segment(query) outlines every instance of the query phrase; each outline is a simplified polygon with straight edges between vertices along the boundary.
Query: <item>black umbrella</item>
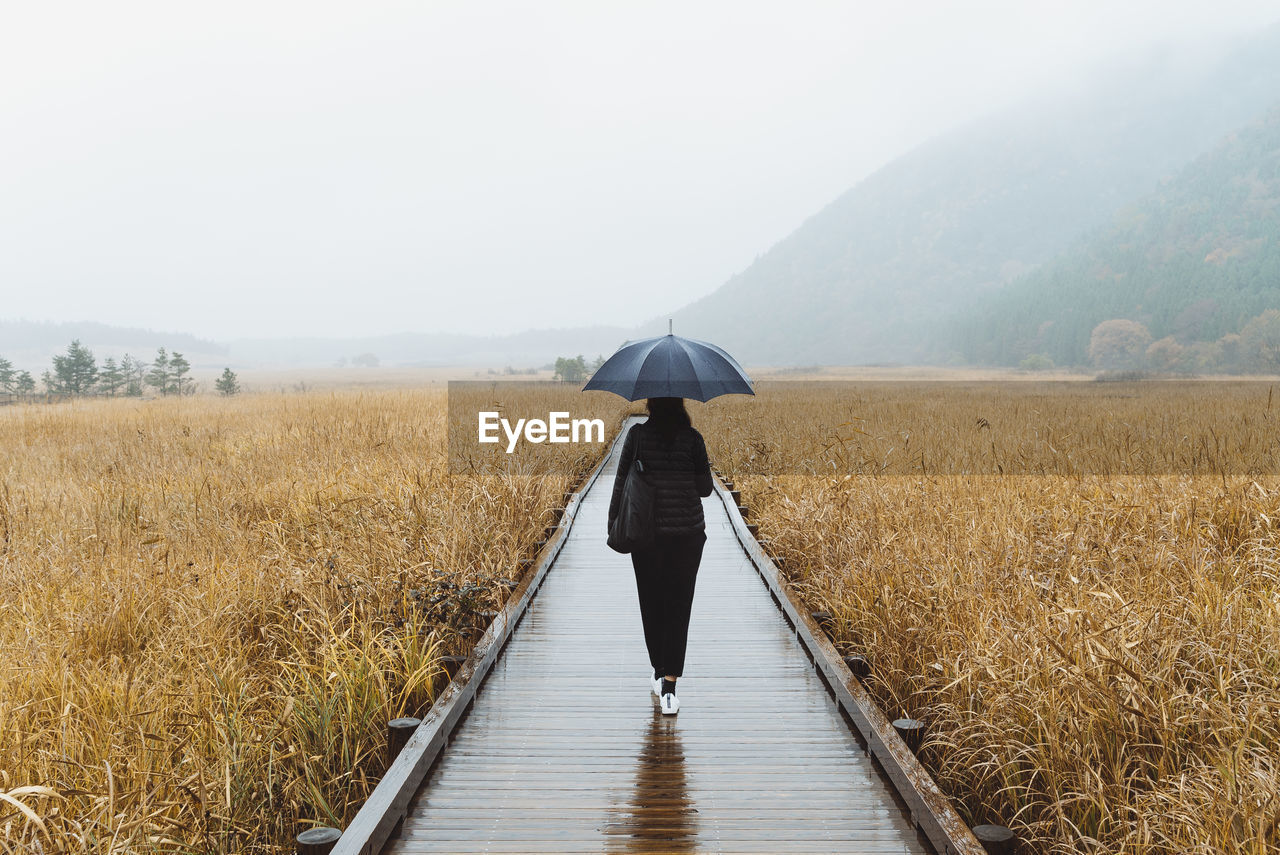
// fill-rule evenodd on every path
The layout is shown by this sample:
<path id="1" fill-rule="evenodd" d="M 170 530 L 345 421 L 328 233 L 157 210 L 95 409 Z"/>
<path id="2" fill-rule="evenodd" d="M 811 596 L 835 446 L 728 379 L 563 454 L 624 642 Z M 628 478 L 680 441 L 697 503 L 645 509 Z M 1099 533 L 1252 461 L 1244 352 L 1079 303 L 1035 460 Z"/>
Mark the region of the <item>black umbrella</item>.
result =
<path id="1" fill-rule="evenodd" d="M 725 394 L 754 394 L 750 378 L 735 359 L 715 344 L 669 335 L 626 343 L 596 371 L 583 389 L 609 391 L 632 401 L 645 398 L 662 397 L 688 398 L 704 402 Z"/>

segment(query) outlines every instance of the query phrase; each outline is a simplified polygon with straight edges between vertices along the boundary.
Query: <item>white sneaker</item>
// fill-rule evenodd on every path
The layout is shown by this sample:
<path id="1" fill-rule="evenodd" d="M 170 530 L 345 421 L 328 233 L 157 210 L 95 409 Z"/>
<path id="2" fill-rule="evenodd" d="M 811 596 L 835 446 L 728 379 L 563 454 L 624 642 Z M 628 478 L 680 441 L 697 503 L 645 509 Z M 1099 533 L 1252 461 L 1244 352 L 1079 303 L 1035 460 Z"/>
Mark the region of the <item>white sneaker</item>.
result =
<path id="1" fill-rule="evenodd" d="M 673 715 L 677 713 L 679 708 L 679 702 L 677 697 L 673 691 L 660 695 L 661 709 L 662 715 Z"/>
<path id="2" fill-rule="evenodd" d="M 652 693 L 657 697 L 661 697 L 662 678 L 654 678 L 651 682 Z"/>

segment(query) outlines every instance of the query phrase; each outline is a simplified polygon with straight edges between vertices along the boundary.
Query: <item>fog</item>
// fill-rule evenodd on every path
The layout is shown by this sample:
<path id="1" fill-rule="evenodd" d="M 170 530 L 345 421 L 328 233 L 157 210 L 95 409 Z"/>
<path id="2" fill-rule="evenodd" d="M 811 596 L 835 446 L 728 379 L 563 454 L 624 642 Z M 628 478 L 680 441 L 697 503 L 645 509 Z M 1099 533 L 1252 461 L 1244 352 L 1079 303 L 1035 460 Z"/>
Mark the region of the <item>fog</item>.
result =
<path id="1" fill-rule="evenodd" d="M 5 3 L 0 43 L 0 318 L 100 322 L 185 332 L 220 340 L 246 336 L 368 336 L 406 331 L 492 333 L 574 325 L 631 325 L 711 292 L 864 175 L 936 133 L 1120 58 L 1184 40 L 1226 37 L 1273 21 L 1274 2 L 1084 1 L 1067 3 L 385 3 L 53 4 Z"/>

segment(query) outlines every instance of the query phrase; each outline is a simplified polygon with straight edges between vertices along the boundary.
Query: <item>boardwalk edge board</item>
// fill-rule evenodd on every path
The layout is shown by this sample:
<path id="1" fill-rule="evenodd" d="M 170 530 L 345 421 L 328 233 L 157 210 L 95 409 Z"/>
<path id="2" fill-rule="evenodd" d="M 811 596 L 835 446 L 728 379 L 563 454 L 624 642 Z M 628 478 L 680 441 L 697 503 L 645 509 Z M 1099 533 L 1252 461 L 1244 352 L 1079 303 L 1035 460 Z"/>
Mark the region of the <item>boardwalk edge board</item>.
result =
<path id="1" fill-rule="evenodd" d="M 737 503 L 718 476 L 714 481 L 716 493 L 724 506 L 739 543 L 773 595 L 836 701 L 853 722 L 866 744 L 869 752 L 880 764 L 889 780 L 910 810 L 912 821 L 940 855 L 985 855 L 985 849 L 926 770 L 892 727 L 888 719 L 845 664 L 838 651 L 803 604 L 796 603 L 778 568 L 748 529 Z"/>
<path id="2" fill-rule="evenodd" d="M 412 799 L 466 711 L 567 540 L 583 498 L 602 472 L 633 419 L 628 417 L 589 475 L 568 501 L 552 538 L 547 542 L 536 565 L 526 573 L 449 684 L 441 694 L 333 848 L 330 855 L 377 855 L 394 835 Z"/>

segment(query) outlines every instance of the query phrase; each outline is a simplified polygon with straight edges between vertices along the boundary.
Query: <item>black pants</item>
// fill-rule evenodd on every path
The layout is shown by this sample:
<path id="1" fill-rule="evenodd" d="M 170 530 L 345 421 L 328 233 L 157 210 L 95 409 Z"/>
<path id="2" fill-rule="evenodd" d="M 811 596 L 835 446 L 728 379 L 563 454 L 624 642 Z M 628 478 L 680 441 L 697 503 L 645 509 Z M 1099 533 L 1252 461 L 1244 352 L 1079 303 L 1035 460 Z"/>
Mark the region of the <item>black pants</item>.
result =
<path id="1" fill-rule="evenodd" d="M 685 535 L 659 536 L 651 547 L 631 553 L 636 578 L 645 639 L 652 667 L 661 675 L 681 676 L 684 665 L 689 623 L 697 573 L 706 539 L 705 531 Z"/>

